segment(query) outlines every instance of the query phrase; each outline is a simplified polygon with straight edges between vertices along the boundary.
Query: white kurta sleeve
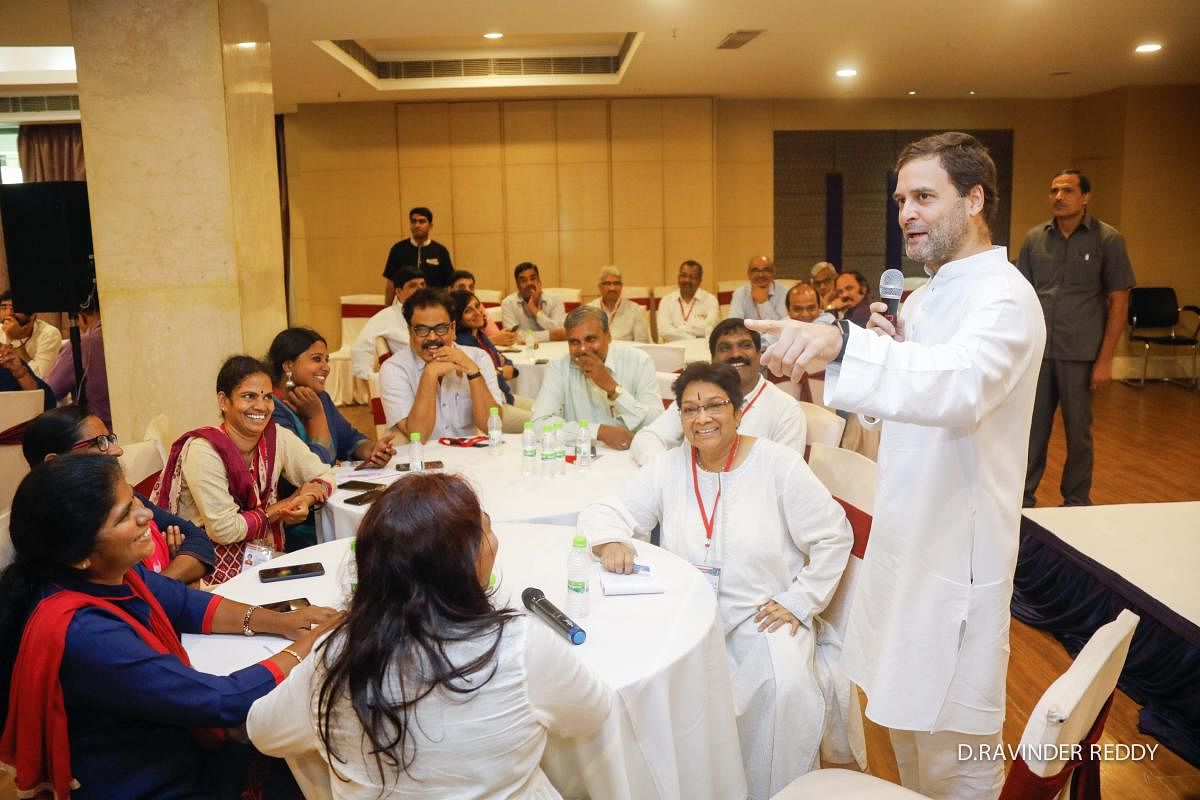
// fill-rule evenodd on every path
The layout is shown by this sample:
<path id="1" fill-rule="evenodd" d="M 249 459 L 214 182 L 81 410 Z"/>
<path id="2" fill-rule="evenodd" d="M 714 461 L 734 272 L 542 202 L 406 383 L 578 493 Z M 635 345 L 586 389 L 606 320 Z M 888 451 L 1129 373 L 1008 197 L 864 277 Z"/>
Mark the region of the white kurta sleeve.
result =
<path id="1" fill-rule="evenodd" d="M 501 327 L 506 330 L 517 330 L 521 325 L 521 319 L 519 305 L 519 298 L 515 303 L 511 299 L 516 295 L 510 295 L 503 300 L 501 304 Z"/>
<path id="2" fill-rule="evenodd" d="M 772 430 L 772 440 L 799 452 L 803 453 L 807 443 L 807 420 L 798 402 L 793 401 L 781 404 L 782 408 L 774 423 Z"/>
<path id="3" fill-rule="evenodd" d="M 314 652 L 297 665 L 277 687 L 253 703 L 246 720 L 246 733 L 257 750 L 268 756 L 285 757 L 318 751 L 318 734 L 315 728 L 310 704 L 317 688 L 314 684 L 316 659 L 320 656 Z"/>
<path id="4" fill-rule="evenodd" d="M 635 435 L 631 443 L 630 452 L 636 464 L 643 466 L 650 462 L 657 455 L 680 445 L 684 440 L 677 406 L 673 404 L 649 424 L 642 427 Z"/>
<path id="5" fill-rule="evenodd" d="M 643 309 L 640 305 L 635 304 L 635 319 L 633 329 L 633 340 L 638 342 L 649 343 L 652 341 L 650 335 L 648 320 L 648 312 Z"/>
<path id="6" fill-rule="evenodd" d="M 246 540 L 248 526 L 229 490 L 229 480 L 222 458 L 209 443 L 200 437 L 196 437 L 187 444 L 181 467 L 182 476 L 200 518 L 191 520 L 204 528 L 206 533 L 213 542 L 219 544 L 230 544 Z"/>
<path id="7" fill-rule="evenodd" d="M 382 311 L 372 316 L 363 327 L 351 347 L 350 357 L 352 374 L 356 377 L 365 380 L 369 379 L 371 373 L 375 371 L 376 365 L 376 349 L 375 340 L 384 333 L 387 326 Z M 390 309 L 385 309 L 386 314 L 394 314 Z"/>
<path id="8" fill-rule="evenodd" d="M 652 360 L 648 356 L 638 360 L 637 368 L 632 381 L 632 385 L 622 385 L 623 391 L 613 404 L 618 417 L 629 431 L 637 431 L 644 425 L 660 416 L 663 410 L 655 371 Z"/>
<path id="9" fill-rule="evenodd" d="M 391 427 L 407 417 L 414 403 L 417 387 L 410 382 L 410 377 L 407 371 L 401 368 L 399 362 L 391 363 L 404 354 L 400 354 L 390 359 L 381 366 L 379 374 L 380 397 L 384 412 L 386 424 Z"/>
<path id="10" fill-rule="evenodd" d="M 565 376 L 569 368 L 556 360 L 548 364 L 543 376 L 543 381 L 535 400 L 531 415 L 531 420 L 536 429 L 540 430 L 545 423 L 556 418 L 560 419 L 564 416 L 566 384 Z"/>
<path id="11" fill-rule="evenodd" d="M 729 314 L 729 318 L 753 319 L 757 317 L 754 306 L 750 290 L 746 285 L 736 290 L 732 296 Z"/>
<path id="12" fill-rule="evenodd" d="M 297 436 L 290 430 L 277 425 L 276 430 L 278 455 L 282 460 L 281 468 L 282 475 L 297 488 L 307 481 L 317 480 L 327 484 L 331 493 L 336 487 L 336 477 L 332 466 L 326 464 Z"/>
<path id="13" fill-rule="evenodd" d="M 807 558 L 807 563 L 794 578 L 790 587 L 771 598 L 790 611 L 806 625 L 810 625 L 814 615 L 824 610 L 841 580 L 853 543 L 852 530 L 843 510 L 802 460 L 798 458 L 788 469 L 779 471 L 776 478 L 780 509 L 792 541 Z"/>
<path id="14" fill-rule="evenodd" d="M 1002 281 L 983 284 L 990 299 L 968 313 L 949 342 L 931 345 L 914 342 L 899 342 L 852 325 L 842 363 L 827 367 L 824 399 L 826 405 L 898 422 L 944 428 L 969 426 L 979 422 L 1010 395 L 1034 359 L 1041 359 L 1040 337 L 1031 334 L 1031 325 L 1045 325 L 1041 319 L 1030 320 Z"/>
<path id="15" fill-rule="evenodd" d="M 580 513 L 577 520 L 577 533 L 588 537 L 590 547 L 616 541 L 628 542 L 635 537 L 648 541 L 650 531 L 661 522 L 663 515 L 663 483 L 666 473 L 666 462 L 670 460 L 669 455 L 664 455 L 645 466 L 641 467 L 620 493 L 603 498 L 585 507 Z"/>
<path id="16" fill-rule="evenodd" d="M 598 730 L 608 716 L 612 703 L 612 692 L 578 656 L 567 642 L 540 620 L 530 616 L 527 623 L 524 651 L 527 693 L 534 716 L 552 733 L 566 737 L 586 736 Z"/>

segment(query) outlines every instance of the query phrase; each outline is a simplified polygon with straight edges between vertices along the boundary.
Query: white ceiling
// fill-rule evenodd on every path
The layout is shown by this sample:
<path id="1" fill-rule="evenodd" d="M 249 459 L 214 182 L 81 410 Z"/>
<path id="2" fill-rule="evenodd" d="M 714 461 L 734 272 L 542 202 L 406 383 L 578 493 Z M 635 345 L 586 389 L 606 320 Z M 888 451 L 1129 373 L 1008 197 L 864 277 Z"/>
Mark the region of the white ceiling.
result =
<path id="1" fill-rule="evenodd" d="M 380 100 L 426 100 L 555 96 L 712 95 L 722 97 L 899 97 L 914 88 L 921 97 L 1037 97 L 1073 97 L 1128 85 L 1200 83 L 1200 0 L 927 0 L 923 4 L 868 0 L 606 0 L 586 4 L 569 0 L 446 0 L 422 3 L 387 0 L 265 0 L 269 13 L 276 108 L 284 112 L 301 103 Z M 405 45 L 396 49 L 410 52 L 426 37 L 442 52 L 470 48 L 502 49 L 506 42 L 484 43 L 482 32 L 501 30 L 513 44 L 547 41 L 562 42 L 616 32 L 644 32 L 644 38 L 619 85 L 379 91 L 313 44 L 315 40 L 343 39 Z M 0 45 L 71 44 L 66 0 L 0 0 Z M 739 51 L 717 51 L 716 45 L 729 31 L 762 27 L 766 32 Z M 1155 55 L 1134 55 L 1133 46 L 1148 39 L 1163 42 L 1164 49 Z M 845 65 L 858 69 L 857 79 L 838 79 L 832 73 Z"/>

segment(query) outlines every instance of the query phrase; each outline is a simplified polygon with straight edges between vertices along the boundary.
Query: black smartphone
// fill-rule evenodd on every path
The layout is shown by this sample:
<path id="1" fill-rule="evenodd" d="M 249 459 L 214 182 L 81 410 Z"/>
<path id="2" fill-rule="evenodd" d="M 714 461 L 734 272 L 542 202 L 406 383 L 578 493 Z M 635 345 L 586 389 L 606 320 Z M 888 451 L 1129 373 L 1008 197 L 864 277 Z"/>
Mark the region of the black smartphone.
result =
<path id="1" fill-rule="evenodd" d="M 424 469 L 440 469 L 444 467 L 444 463 L 440 460 L 424 461 Z M 405 472 L 410 471 L 410 466 L 409 462 L 397 463 L 396 467 L 398 471 Z"/>
<path id="2" fill-rule="evenodd" d="M 271 603 L 261 604 L 260 607 L 268 610 L 282 613 L 286 613 L 299 610 L 311 605 L 310 601 L 306 598 L 296 598 L 288 600 L 275 602 Z"/>
<path id="3" fill-rule="evenodd" d="M 340 484 L 336 487 L 340 489 L 366 491 L 374 489 L 379 489 L 384 488 L 382 484 L 359 480 L 351 480 Z"/>
<path id="4" fill-rule="evenodd" d="M 260 582 L 265 583 L 325 575 L 323 564 L 315 562 L 290 566 L 263 569 L 258 572 Z"/>
<path id="5" fill-rule="evenodd" d="M 545 358 L 539 358 L 534 361 L 534 365 L 544 365 L 549 363 L 549 359 Z"/>
<path id="6" fill-rule="evenodd" d="M 357 495 L 347 498 L 345 503 L 358 506 L 371 504 L 382 495 L 383 490 L 379 488 L 369 490 Z"/>

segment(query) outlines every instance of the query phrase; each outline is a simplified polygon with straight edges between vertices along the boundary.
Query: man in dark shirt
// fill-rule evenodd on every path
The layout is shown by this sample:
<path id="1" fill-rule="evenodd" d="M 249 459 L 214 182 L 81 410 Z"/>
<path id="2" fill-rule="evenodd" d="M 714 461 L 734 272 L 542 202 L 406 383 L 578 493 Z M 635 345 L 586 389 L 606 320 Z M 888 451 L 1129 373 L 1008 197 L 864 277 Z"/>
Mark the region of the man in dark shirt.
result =
<path id="1" fill-rule="evenodd" d="M 411 238 L 395 243 L 389 252 L 383 275 L 386 279 L 385 304 L 392 304 L 396 289 L 396 276 L 403 267 L 417 267 L 422 273 L 429 288 L 448 288 L 452 283 L 453 266 L 450 254 L 446 247 L 429 237 L 434 215 L 427 207 L 414 207 L 409 213 Z"/>
<path id="2" fill-rule="evenodd" d="M 853 271 L 839 274 L 835 283 L 837 294 L 832 304 L 839 309 L 840 318 L 849 320 L 860 327 L 865 327 L 871 313 L 870 308 L 871 301 L 869 284 L 865 276 L 861 272 Z"/>
<path id="3" fill-rule="evenodd" d="M 1033 228 L 1026 236 L 1016 266 L 1033 285 L 1041 302 L 1046 322 L 1047 335 L 1032 419 L 1024 503 L 1027 508 L 1036 505 L 1036 490 L 1045 470 L 1047 448 L 1056 407 L 1061 403 L 1068 451 L 1060 487 L 1065 505 L 1089 505 L 1092 478 L 1091 395 L 1111 381 L 1113 355 L 1127 316 L 1129 290 L 1135 283 L 1123 236 L 1115 229 L 1087 213 L 1091 182 L 1079 170 L 1064 170 L 1053 178 L 1050 188 L 1054 219 Z"/>

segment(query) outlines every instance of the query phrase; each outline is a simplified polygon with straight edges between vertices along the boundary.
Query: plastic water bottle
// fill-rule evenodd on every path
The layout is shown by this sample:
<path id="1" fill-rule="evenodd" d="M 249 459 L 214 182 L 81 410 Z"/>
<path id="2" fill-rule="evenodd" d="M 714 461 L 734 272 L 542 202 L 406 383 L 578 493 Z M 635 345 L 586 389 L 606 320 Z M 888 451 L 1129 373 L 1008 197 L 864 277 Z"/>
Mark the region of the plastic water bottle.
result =
<path id="1" fill-rule="evenodd" d="M 538 342 L 532 329 L 527 329 L 525 332 L 525 336 L 524 341 L 527 351 L 531 353 L 538 349 Z"/>
<path id="2" fill-rule="evenodd" d="M 541 466 L 541 472 L 543 476 L 553 476 L 555 467 L 555 444 L 554 427 L 553 423 L 548 422 L 543 424 L 543 431 L 541 439 L 541 450 L 540 454 Z"/>
<path id="3" fill-rule="evenodd" d="M 524 477 L 530 477 L 536 474 L 538 457 L 537 439 L 532 422 L 524 422 L 522 436 L 522 473 Z"/>
<path id="4" fill-rule="evenodd" d="M 492 406 L 489 410 L 489 416 L 487 426 L 489 450 L 491 455 L 499 455 L 504 442 L 502 428 L 502 423 L 498 407 Z"/>
<path id="5" fill-rule="evenodd" d="M 566 435 L 563 430 L 563 423 L 558 421 L 555 425 L 555 476 L 564 476 L 566 472 L 565 449 L 565 444 Z"/>
<path id="6" fill-rule="evenodd" d="M 358 577 L 356 555 L 356 537 L 350 540 L 349 547 L 349 556 L 347 564 L 347 576 L 351 594 L 357 590 Z"/>
<path id="7" fill-rule="evenodd" d="M 410 434 L 409 459 L 411 471 L 419 471 L 424 469 L 421 438 L 420 433 L 414 432 Z"/>
<path id="8" fill-rule="evenodd" d="M 566 615 L 576 620 L 587 616 L 589 609 L 589 591 L 590 559 L 587 552 L 588 542 L 586 536 L 578 535 L 573 538 L 572 546 L 567 561 L 567 597 L 564 610 Z"/>
<path id="9" fill-rule="evenodd" d="M 585 471 L 590 469 L 592 459 L 591 434 L 588 419 L 581 419 L 579 423 L 579 430 L 576 438 L 575 457 L 576 458 L 575 465 L 580 470 Z"/>

